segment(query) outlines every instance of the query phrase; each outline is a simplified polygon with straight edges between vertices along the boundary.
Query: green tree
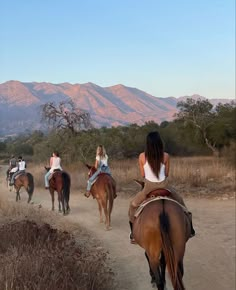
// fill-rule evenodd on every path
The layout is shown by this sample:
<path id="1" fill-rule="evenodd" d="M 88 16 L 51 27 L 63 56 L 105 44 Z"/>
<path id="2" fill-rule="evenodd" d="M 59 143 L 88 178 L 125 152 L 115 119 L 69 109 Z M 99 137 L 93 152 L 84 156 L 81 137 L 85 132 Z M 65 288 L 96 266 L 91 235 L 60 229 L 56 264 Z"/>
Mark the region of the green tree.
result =
<path id="1" fill-rule="evenodd" d="M 202 99 L 195 100 L 188 97 L 186 101 L 182 101 L 177 103 L 177 108 L 179 108 L 179 111 L 176 116 L 178 121 L 182 121 L 185 126 L 192 125 L 208 148 L 214 153 L 212 154 L 218 154 L 218 152 L 216 144 L 216 140 L 210 135 L 210 130 L 214 123 L 216 118 L 216 114 L 213 109 L 213 105 L 207 100 L 200 100 Z"/>

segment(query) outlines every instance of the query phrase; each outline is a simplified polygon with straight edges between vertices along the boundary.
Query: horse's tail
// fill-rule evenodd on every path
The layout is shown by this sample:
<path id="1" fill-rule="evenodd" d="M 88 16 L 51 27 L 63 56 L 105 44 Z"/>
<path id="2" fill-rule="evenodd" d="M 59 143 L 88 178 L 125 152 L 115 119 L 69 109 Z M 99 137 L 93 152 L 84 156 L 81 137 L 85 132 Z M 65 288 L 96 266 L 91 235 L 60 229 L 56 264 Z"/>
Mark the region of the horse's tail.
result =
<path id="1" fill-rule="evenodd" d="M 27 191 L 29 195 L 32 195 L 34 190 L 34 179 L 32 174 L 31 173 L 27 173 L 28 181 Z"/>
<path id="2" fill-rule="evenodd" d="M 114 196 L 114 187 L 112 183 L 110 181 L 107 185 L 107 192 L 108 204 L 108 208 L 109 218 L 110 216 L 113 208 Z"/>
<path id="3" fill-rule="evenodd" d="M 170 236 L 170 223 L 168 214 L 165 212 L 164 207 L 164 203 L 165 201 L 163 199 L 163 210 L 159 217 L 160 221 L 160 229 L 163 247 L 163 250 L 166 261 L 166 263 L 168 267 L 169 274 L 172 282 L 172 284 L 176 290 L 185 290 L 180 273 L 177 272 L 181 271 L 178 268 L 178 263 L 176 260 L 172 243 Z"/>
<path id="4" fill-rule="evenodd" d="M 62 172 L 63 184 L 63 189 L 64 197 L 67 203 L 69 202 L 70 194 L 70 190 L 71 180 L 69 174 L 65 172 Z"/>

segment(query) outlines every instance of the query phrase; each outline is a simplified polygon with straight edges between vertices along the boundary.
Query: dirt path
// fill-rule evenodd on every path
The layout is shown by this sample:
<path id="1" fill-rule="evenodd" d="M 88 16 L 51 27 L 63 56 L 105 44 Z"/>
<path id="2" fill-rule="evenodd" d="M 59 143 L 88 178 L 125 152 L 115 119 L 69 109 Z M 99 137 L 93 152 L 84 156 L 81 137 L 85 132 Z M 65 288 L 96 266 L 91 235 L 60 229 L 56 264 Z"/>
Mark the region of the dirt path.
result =
<path id="1" fill-rule="evenodd" d="M 235 200 L 186 199 L 186 203 L 193 213 L 195 229 L 197 233 L 196 237 L 188 241 L 184 262 L 185 270 L 184 282 L 187 290 L 220 290 L 224 289 L 231 290 L 235 290 Z M 111 261 L 111 265 L 116 275 L 117 289 L 122 290 L 146 290 L 153 289 L 151 286 L 147 263 L 144 256 L 144 251 L 138 246 L 130 244 L 128 239 L 129 231 L 127 214 L 129 201 L 130 200 L 118 197 L 115 201 L 115 205 L 112 215 L 112 225 L 113 229 L 110 231 L 104 231 L 104 225 L 100 224 L 98 220 L 98 213 L 96 201 L 91 198 L 87 199 L 78 192 L 73 192 L 71 196 L 71 212 L 69 216 L 65 217 L 66 220 L 75 222 L 90 230 L 96 239 L 100 240 L 105 249 L 109 250 Z M 36 188 L 34 194 L 34 205 L 41 204 L 43 208 L 51 209 L 51 203 L 49 193 L 45 190 Z M 13 193 L 8 193 L 2 178 L 0 180 L 0 194 L 8 195 L 9 200 L 14 202 L 15 196 Z M 26 202 L 27 197 L 26 193 L 22 192 L 22 203 Z M 168 290 L 172 289 L 168 281 L 167 286 Z"/>

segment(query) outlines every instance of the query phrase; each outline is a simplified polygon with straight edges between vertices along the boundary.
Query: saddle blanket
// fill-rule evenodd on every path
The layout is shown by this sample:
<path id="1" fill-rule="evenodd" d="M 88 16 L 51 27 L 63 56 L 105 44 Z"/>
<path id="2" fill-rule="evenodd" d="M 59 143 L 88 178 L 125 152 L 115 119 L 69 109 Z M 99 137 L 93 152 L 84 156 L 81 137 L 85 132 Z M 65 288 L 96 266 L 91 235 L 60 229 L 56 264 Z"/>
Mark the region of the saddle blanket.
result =
<path id="1" fill-rule="evenodd" d="M 15 178 L 15 180 L 19 178 L 21 176 L 27 174 L 24 172 L 22 172 L 18 174 L 17 175 Z"/>
<path id="2" fill-rule="evenodd" d="M 184 212 L 188 213 L 188 211 L 186 207 L 185 207 L 181 204 L 175 200 L 165 196 L 156 196 L 158 197 L 147 199 L 149 200 L 146 200 L 140 205 L 136 211 L 134 216 L 137 217 L 139 216 L 145 206 L 150 203 L 157 200 L 169 200 L 179 205 L 184 211 Z"/>

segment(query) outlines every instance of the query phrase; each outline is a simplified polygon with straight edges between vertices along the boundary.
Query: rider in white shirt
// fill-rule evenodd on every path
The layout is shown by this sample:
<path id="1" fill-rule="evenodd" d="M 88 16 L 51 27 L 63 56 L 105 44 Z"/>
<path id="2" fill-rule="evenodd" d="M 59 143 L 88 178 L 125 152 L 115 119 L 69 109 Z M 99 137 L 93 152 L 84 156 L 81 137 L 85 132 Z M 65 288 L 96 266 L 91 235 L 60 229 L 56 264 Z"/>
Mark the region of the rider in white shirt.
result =
<path id="1" fill-rule="evenodd" d="M 57 152 L 53 152 L 52 157 L 50 159 L 50 169 L 45 175 L 45 189 L 48 189 L 49 187 L 49 178 L 50 174 L 51 174 L 57 169 L 62 170 L 61 163 L 61 158 L 59 157 L 59 153 Z"/>
<path id="2" fill-rule="evenodd" d="M 22 157 L 23 156 L 19 156 L 18 159 L 17 171 L 13 174 L 11 178 L 10 185 L 14 185 L 14 179 L 15 179 L 17 175 L 24 173 L 25 173 L 26 165 L 26 163 Z"/>

